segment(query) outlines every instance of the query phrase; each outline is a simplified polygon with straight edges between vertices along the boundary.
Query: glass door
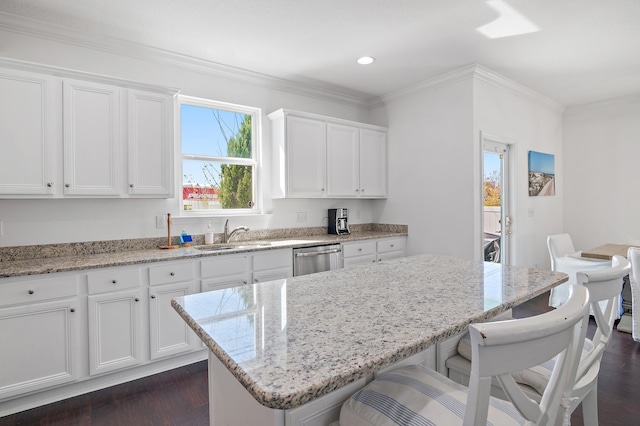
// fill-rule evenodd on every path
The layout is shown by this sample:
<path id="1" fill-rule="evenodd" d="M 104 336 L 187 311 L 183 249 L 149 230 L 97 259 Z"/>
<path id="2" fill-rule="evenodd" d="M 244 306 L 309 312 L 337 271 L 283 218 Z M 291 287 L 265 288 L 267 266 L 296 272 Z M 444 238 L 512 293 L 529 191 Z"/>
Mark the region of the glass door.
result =
<path id="1" fill-rule="evenodd" d="M 483 196 L 482 217 L 483 231 L 483 260 L 508 265 L 510 261 L 510 244 L 512 233 L 512 218 L 509 209 L 510 204 L 509 195 L 510 171 L 509 162 L 511 145 L 499 141 L 494 137 L 482 134 Z"/>

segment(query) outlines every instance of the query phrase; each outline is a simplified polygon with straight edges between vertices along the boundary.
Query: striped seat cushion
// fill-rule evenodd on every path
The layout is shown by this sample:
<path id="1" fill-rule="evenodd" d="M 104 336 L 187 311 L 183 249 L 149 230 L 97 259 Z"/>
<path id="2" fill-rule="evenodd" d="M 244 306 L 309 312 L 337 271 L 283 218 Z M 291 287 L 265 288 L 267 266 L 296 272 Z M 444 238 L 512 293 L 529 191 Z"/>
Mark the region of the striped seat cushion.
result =
<path id="1" fill-rule="evenodd" d="M 340 416 L 340 426 L 389 425 L 416 426 L 439 425 L 448 426 L 462 423 L 465 413 L 468 388 L 454 382 L 434 371 L 422 366 L 413 365 L 395 370 L 378 378 L 356 393 L 344 403 Z M 523 425 L 525 420 L 509 402 L 491 397 L 487 425 Z"/>
<path id="2" fill-rule="evenodd" d="M 544 391 L 548 382 L 555 364 L 555 358 L 541 364 L 512 374 L 515 381 L 521 384 L 527 385 L 536 390 L 541 396 Z M 458 353 L 466 359 L 471 360 L 471 345 L 469 333 L 466 333 L 460 340 L 458 344 Z M 585 339 L 585 343 L 583 347 L 582 358 L 593 349 L 593 342 L 589 339 Z"/>

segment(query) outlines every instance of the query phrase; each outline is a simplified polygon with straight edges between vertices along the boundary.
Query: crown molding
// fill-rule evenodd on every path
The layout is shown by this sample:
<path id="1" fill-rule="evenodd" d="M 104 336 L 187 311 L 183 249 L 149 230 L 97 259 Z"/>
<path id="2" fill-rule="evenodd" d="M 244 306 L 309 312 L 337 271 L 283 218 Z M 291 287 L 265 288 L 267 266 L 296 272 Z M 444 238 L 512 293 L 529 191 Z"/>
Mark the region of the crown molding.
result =
<path id="1" fill-rule="evenodd" d="M 564 112 L 565 107 L 560 103 L 525 86 L 485 67 L 478 64 L 474 64 L 474 77 L 479 80 L 492 85 L 498 88 L 532 102 L 561 113 Z"/>
<path id="2" fill-rule="evenodd" d="M 399 90 L 390 93 L 376 100 L 374 105 L 378 105 L 395 101 L 431 91 L 469 79 L 476 79 L 492 85 L 500 89 L 527 100 L 559 112 L 564 112 L 564 106 L 560 103 L 499 74 L 479 64 L 473 64 L 454 70 L 416 84 L 408 86 Z"/>
<path id="3" fill-rule="evenodd" d="M 368 109 L 371 104 L 371 97 L 361 93 L 340 87 L 327 87 L 318 83 L 301 83 L 226 65 L 146 45 L 125 40 L 107 37 L 98 37 L 92 34 L 88 34 L 62 26 L 4 12 L 0 12 L 0 30 L 90 49 L 166 65 L 211 75 L 216 77 L 239 81 L 244 83 L 332 102 Z"/>

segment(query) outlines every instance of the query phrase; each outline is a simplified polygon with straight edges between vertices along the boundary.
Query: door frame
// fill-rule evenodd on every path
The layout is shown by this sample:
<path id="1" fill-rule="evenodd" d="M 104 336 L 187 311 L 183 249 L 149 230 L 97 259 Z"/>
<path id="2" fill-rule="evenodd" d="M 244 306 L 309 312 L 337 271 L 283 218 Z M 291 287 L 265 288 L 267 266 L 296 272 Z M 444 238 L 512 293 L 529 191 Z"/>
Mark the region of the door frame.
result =
<path id="1" fill-rule="evenodd" d="M 476 256 L 483 261 L 484 235 L 484 222 L 483 215 L 484 199 L 483 195 L 484 169 L 484 143 L 500 145 L 506 145 L 508 148 L 505 155 L 506 159 L 506 166 L 502 173 L 502 181 L 504 185 L 503 192 L 505 195 L 502 205 L 501 214 L 501 223 L 505 224 L 505 217 L 509 216 L 511 220 L 510 233 L 506 238 L 501 232 L 501 265 L 511 265 L 515 257 L 515 244 L 516 236 L 515 232 L 517 225 L 514 219 L 515 215 L 515 194 L 516 158 L 517 145 L 516 140 L 506 137 L 482 131 L 480 131 L 479 150 L 479 172 L 480 176 L 478 204 L 477 208 L 478 212 L 477 220 L 478 225 Z"/>

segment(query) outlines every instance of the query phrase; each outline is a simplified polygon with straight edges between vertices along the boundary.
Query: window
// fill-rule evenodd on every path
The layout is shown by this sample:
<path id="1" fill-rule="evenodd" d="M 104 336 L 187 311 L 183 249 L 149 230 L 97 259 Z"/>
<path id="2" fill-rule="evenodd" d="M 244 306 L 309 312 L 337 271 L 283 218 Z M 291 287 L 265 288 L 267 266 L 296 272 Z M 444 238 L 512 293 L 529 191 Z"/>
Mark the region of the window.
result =
<path id="1" fill-rule="evenodd" d="M 217 212 L 232 213 L 256 213 L 257 174 L 257 139 L 259 126 L 260 110 L 252 108 L 184 96 L 180 96 L 180 131 L 182 162 L 182 195 L 181 202 L 183 211 L 202 212 L 213 214 Z"/>

